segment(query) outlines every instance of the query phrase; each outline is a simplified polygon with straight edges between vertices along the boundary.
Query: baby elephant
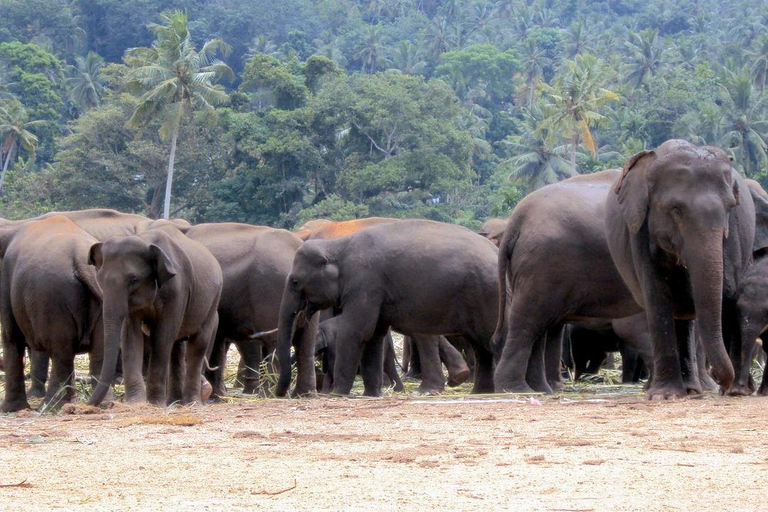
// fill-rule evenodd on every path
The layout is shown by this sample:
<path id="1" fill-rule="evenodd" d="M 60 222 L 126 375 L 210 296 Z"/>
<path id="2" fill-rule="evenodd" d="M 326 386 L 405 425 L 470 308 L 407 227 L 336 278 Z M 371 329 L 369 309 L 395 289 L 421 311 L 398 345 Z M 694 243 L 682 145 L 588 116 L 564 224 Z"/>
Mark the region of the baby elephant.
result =
<path id="1" fill-rule="evenodd" d="M 137 235 L 117 237 L 92 245 L 89 260 L 98 270 L 98 281 L 104 293 L 104 330 L 105 350 L 104 363 L 98 386 L 88 404 L 97 406 L 103 399 L 114 377 L 118 354 L 121 347 L 126 402 L 146 401 L 161 406 L 179 400 L 183 403 L 201 403 L 201 376 L 206 355 L 218 324 L 217 309 L 222 288 L 222 273 L 218 262 L 204 246 L 186 237 L 169 223 L 160 223 L 158 227 Z M 146 388 L 142 376 L 142 367 L 144 344 L 143 330 L 148 331 L 150 356 Z"/>
<path id="2" fill-rule="evenodd" d="M 730 347 L 730 355 L 736 371 L 736 380 L 727 393 L 731 395 L 750 395 L 754 390 L 754 384 L 751 379 L 750 369 L 758 336 L 763 342 L 763 350 L 768 352 L 768 256 L 756 260 L 752 267 L 746 273 L 740 285 L 737 304 L 739 316 L 741 339 L 741 345 Z M 764 372 L 761 384 L 758 390 L 759 395 L 768 395 L 768 372 Z"/>
<path id="3" fill-rule="evenodd" d="M 70 401 L 73 396 L 74 357 L 76 353 L 90 352 L 91 374 L 100 372 L 103 347 L 101 325 L 101 290 L 97 282 L 95 269 L 87 264 L 89 249 L 96 240 L 64 216 L 54 216 L 45 219 L 7 228 L 0 228 L 0 255 L 2 266 L 0 277 L 0 321 L 3 327 L 2 333 L 6 386 L 2 412 L 17 411 L 29 407 L 24 386 L 23 356 L 26 345 L 51 357 L 53 362 L 53 373 L 48 385 L 44 403 L 48 404 L 60 397 L 59 403 Z"/>

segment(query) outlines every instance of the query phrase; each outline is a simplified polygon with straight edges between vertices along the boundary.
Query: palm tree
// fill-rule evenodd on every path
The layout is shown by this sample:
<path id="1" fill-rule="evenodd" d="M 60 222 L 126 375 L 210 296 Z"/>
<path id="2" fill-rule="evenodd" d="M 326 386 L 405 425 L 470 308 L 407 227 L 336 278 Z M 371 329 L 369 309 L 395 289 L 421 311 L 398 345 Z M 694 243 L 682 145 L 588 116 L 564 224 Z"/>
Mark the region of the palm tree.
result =
<path id="1" fill-rule="evenodd" d="M 26 111 L 21 103 L 17 100 L 11 100 L 0 107 L 0 132 L 3 141 L 0 150 L 0 156 L 2 160 L 2 170 L 0 176 L 0 195 L 2 195 L 7 170 L 12 159 L 22 149 L 31 153 L 36 150 L 38 143 L 37 137 L 28 130 L 44 125 L 46 121 L 38 120 L 28 121 Z"/>
<path id="2" fill-rule="evenodd" d="M 389 70 L 395 70 L 404 74 L 413 75 L 421 74 L 426 69 L 426 63 L 421 57 L 419 53 L 419 48 L 408 40 L 404 40 L 399 42 L 392 55 L 390 61 L 392 66 Z"/>
<path id="3" fill-rule="evenodd" d="M 754 78 L 759 87 L 761 92 L 765 91 L 766 86 L 766 82 L 768 78 L 768 34 L 763 34 L 758 41 L 758 49 L 747 54 L 755 59 L 752 68 Z"/>
<path id="4" fill-rule="evenodd" d="M 84 57 L 77 57 L 72 76 L 66 79 L 65 83 L 69 90 L 69 97 L 71 102 L 77 106 L 79 112 L 83 113 L 90 109 L 100 105 L 104 87 L 100 73 L 105 64 L 103 59 L 97 54 L 91 51 Z"/>
<path id="5" fill-rule="evenodd" d="M 570 144 L 572 170 L 576 172 L 576 149 L 579 144 L 583 144 L 594 156 L 597 152 L 597 145 L 590 129 L 600 122 L 607 121 L 607 117 L 600 113 L 600 109 L 609 103 L 619 99 L 618 95 L 603 87 L 611 77 L 609 68 L 593 55 L 583 54 L 577 56 L 575 60 L 565 62 L 565 71 L 556 78 L 553 86 L 543 85 L 550 102 L 543 107 L 547 117 L 542 121 L 541 127 L 546 130 L 550 138 L 560 133 Z"/>
<path id="6" fill-rule="evenodd" d="M 736 162 L 741 168 L 747 177 L 754 177 L 759 172 L 763 172 L 768 162 L 768 155 L 766 151 L 768 139 L 768 119 L 765 114 L 768 103 L 768 99 L 765 94 L 755 89 L 752 82 L 751 70 L 746 66 L 736 72 L 725 69 L 725 76 L 720 87 L 720 101 L 724 124 L 726 131 L 722 137 L 722 145 L 729 148 L 734 155 Z"/>
<path id="7" fill-rule="evenodd" d="M 246 62 L 250 61 L 252 57 L 258 54 L 262 54 L 272 56 L 276 56 L 279 54 L 277 46 L 265 35 L 260 35 L 255 37 L 254 37 L 246 52 L 243 56 L 243 60 Z"/>
<path id="8" fill-rule="evenodd" d="M 502 165 L 509 168 L 509 179 L 515 183 L 524 187 L 528 192 L 573 176 L 577 174 L 567 160 L 568 149 L 565 145 L 555 146 L 552 142 L 554 137 L 549 137 L 548 129 L 542 127 L 542 112 L 538 106 L 534 105 L 530 110 L 526 109 L 523 113 L 522 120 L 516 121 L 516 128 L 517 134 L 508 136 L 501 142 L 514 156 L 504 161 Z"/>
<path id="9" fill-rule="evenodd" d="M 364 37 L 358 46 L 354 57 L 362 62 L 362 68 L 364 72 L 366 67 L 371 74 L 382 68 L 386 58 L 386 49 L 382 41 L 382 29 L 381 25 L 377 24 L 368 26 Z"/>
<path id="10" fill-rule="evenodd" d="M 160 136 L 171 143 L 163 215 L 165 219 L 169 219 L 174 164 L 178 135 L 185 116 L 195 108 L 213 111 L 215 105 L 224 104 L 228 99 L 227 93 L 213 84 L 223 77 L 234 78 L 232 70 L 222 62 L 212 58 L 218 53 L 227 55 L 232 48 L 220 39 L 211 40 L 205 43 L 199 52 L 195 49 L 187 25 L 187 15 L 182 10 L 161 14 L 161 19 L 165 24 L 152 24 L 148 27 L 157 37 L 151 48 L 135 48 L 128 50 L 128 55 L 136 59 L 138 65 L 129 72 L 127 88 L 141 94 L 135 110 L 128 122 L 129 127 L 141 127 L 155 119 L 161 120 Z"/>
<path id="11" fill-rule="evenodd" d="M 627 77 L 628 83 L 634 87 L 637 88 L 644 84 L 646 78 L 655 74 L 661 68 L 661 56 L 663 52 L 657 41 L 657 37 L 658 31 L 652 27 L 638 33 L 630 33 L 630 39 L 626 44 L 632 55 L 628 64 L 629 70 Z"/>
<path id="12" fill-rule="evenodd" d="M 339 37 L 333 35 L 333 33 L 329 31 L 323 31 L 320 36 L 313 41 L 317 53 L 328 58 L 337 63 L 341 67 L 345 67 L 347 60 L 341 48 L 341 41 Z"/>
<path id="13" fill-rule="evenodd" d="M 437 60 L 442 53 L 449 51 L 453 47 L 455 40 L 451 24 L 444 18 L 435 17 L 428 27 L 424 39 L 431 60 Z"/>
<path id="14" fill-rule="evenodd" d="M 544 49 L 536 45 L 535 40 L 529 39 L 524 42 L 522 59 L 523 61 L 523 76 L 528 92 L 527 105 L 529 108 L 533 105 L 535 88 L 543 75 L 545 68 L 552 63 Z"/>

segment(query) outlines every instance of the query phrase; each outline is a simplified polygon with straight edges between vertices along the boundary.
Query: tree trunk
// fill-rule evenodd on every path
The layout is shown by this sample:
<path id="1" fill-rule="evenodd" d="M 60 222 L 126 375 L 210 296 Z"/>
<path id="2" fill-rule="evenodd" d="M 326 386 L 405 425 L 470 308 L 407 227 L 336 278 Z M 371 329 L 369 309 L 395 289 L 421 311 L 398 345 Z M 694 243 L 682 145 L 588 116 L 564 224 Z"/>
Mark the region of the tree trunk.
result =
<path id="1" fill-rule="evenodd" d="M 172 139 L 168 168 L 164 204 L 163 218 L 168 220 L 170 215 L 171 189 L 172 189 L 174 165 L 178 134 L 178 127 L 174 132 Z"/>
<path id="2" fill-rule="evenodd" d="M 0 198 L 4 192 L 4 183 L 6 176 L 7 169 L 13 152 L 13 145 L 9 150 L 3 163 L 2 172 L 0 175 Z"/>
<path id="3" fill-rule="evenodd" d="M 576 171 L 576 153 L 577 141 L 577 137 L 574 137 L 571 142 L 571 163 L 572 169 L 575 173 Z"/>

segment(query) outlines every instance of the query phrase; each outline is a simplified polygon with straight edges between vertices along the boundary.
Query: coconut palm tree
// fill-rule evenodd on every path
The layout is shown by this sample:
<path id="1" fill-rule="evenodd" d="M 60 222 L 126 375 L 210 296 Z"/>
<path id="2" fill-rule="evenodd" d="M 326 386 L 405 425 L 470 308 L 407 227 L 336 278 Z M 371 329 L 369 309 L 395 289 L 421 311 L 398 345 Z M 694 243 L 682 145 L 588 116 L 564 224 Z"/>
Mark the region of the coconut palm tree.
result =
<path id="1" fill-rule="evenodd" d="M 276 57 L 279 53 L 277 46 L 265 35 L 262 34 L 253 38 L 250 45 L 248 47 L 246 52 L 243 56 L 243 61 L 247 62 L 251 60 L 252 57 L 258 54 L 262 54 Z"/>
<path id="2" fill-rule="evenodd" d="M 553 142 L 554 138 L 549 136 L 548 129 L 542 126 L 543 116 L 542 112 L 538 105 L 533 105 L 531 109 L 524 110 L 521 120 L 516 121 L 516 134 L 507 136 L 500 144 L 506 148 L 508 153 L 514 155 L 501 164 L 509 169 L 509 179 L 529 192 L 578 174 L 569 163 L 567 159 L 568 149 L 565 145 L 556 146 Z"/>
<path id="3" fill-rule="evenodd" d="M 427 64 L 421 57 L 418 46 L 407 40 L 403 40 L 398 43 L 391 56 L 390 61 L 391 66 L 390 70 L 398 71 L 404 74 L 415 75 L 423 73 Z"/>
<path id="4" fill-rule="evenodd" d="M 599 112 L 602 107 L 619 99 L 618 95 L 604 87 L 611 77 L 611 70 L 594 56 L 589 54 L 577 55 L 575 60 L 565 62 L 565 70 L 555 80 L 552 86 L 544 84 L 544 89 L 547 94 L 548 101 L 543 108 L 546 117 L 540 126 L 547 131 L 549 139 L 560 133 L 570 144 L 572 170 L 576 172 L 576 160 L 577 146 L 582 143 L 594 156 L 597 152 L 597 144 L 590 129 L 599 123 L 607 121 L 607 117 Z"/>
<path id="5" fill-rule="evenodd" d="M 755 81 L 761 92 L 764 92 L 766 87 L 766 82 L 768 78 L 768 34 L 763 34 L 760 38 L 757 45 L 757 49 L 748 53 L 748 55 L 754 59 L 752 70 Z"/>
<path id="6" fill-rule="evenodd" d="M 631 33 L 628 41 L 626 45 L 631 54 L 630 60 L 628 64 L 627 82 L 634 87 L 638 88 L 643 85 L 646 79 L 658 72 L 662 64 L 661 57 L 663 52 L 657 40 L 658 31 L 652 27 L 638 33 Z"/>
<path id="7" fill-rule="evenodd" d="M 768 160 L 767 148 L 768 138 L 768 119 L 765 114 L 768 106 L 768 97 L 753 86 L 751 70 L 746 66 L 736 72 L 724 68 L 725 75 L 720 86 L 720 102 L 723 122 L 725 130 L 722 136 L 722 145 L 730 149 L 734 156 L 736 165 L 741 168 L 747 177 L 755 177 L 759 173 L 764 173 Z"/>
<path id="8" fill-rule="evenodd" d="M 127 89 L 141 95 L 135 110 L 128 122 L 129 127 L 140 127 L 158 118 L 161 122 L 160 136 L 171 143 L 163 215 L 165 219 L 169 219 L 175 155 L 178 137 L 184 119 L 193 109 L 198 108 L 212 111 L 215 105 L 224 104 L 228 99 L 227 94 L 214 83 L 224 77 L 234 78 L 232 70 L 224 63 L 213 58 L 218 53 L 226 55 L 232 48 L 220 39 L 210 40 L 197 52 L 192 41 L 186 13 L 181 11 L 172 11 L 161 15 L 162 24 L 152 24 L 148 27 L 154 34 L 156 39 L 151 48 L 135 48 L 128 50 L 128 54 L 137 63 L 129 73 Z"/>
<path id="9" fill-rule="evenodd" d="M 38 144 L 38 138 L 29 130 L 46 124 L 41 120 L 28 120 L 27 112 L 18 100 L 13 99 L 0 106 L 0 135 L 2 139 L 2 145 L 0 149 L 0 158 L 2 158 L 2 170 L 0 176 L 0 195 L 2 195 L 7 170 L 11 161 L 22 149 L 33 154 Z"/>
<path id="10" fill-rule="evenodd" d="M 100 73 L 105 64 L 104 60 L 97 54 L 91 51 L 84 57 L 77 57 L 76 62 L 71 76 L 65 80 L 65 84 L 69 89 L 69 98 L 72 103 L 77 106 L 79 112 L 83 113 L 90 109 L 100 105 L 103 93 L 104 85 Z"/>
<path id="11" fill-rule="evenodd" d="M 533 39 L 529 39 L 524 42 L 522 59 L 523 63 L 523 75 L 527 90 L 527 105 L 529 108 L 533 105 L 535 88 L 541 79 L 544 73 L 544 69 L 551 64 L 551 60 L 546 54 L 546 50 L 538 46 Z"/>
<path id="12" fill-rule="evenodd" d="M 382 42 L 382 29 L 381 25 L 377 24 L 368 26 L 364 35 L 363 39 L 358 45 L 354 58 L 361 61 L 363 72 L 367 67 L 369 73 L 373 73 L 382 68 L 386 60 L 386 48 Z"/>

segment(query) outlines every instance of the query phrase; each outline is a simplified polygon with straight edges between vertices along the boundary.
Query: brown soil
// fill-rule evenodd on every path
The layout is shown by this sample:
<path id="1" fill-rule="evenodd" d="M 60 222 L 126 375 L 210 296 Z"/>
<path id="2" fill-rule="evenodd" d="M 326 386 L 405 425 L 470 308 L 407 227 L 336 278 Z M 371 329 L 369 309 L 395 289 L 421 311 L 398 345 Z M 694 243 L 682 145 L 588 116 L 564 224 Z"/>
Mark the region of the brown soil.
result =
<path id="1" fill-rule="evenodd" d="M 75 406 L 56 416 L 27 413 L 0 416 L 0 508 L 4 510 L 169 510 L 581 510 L 764 510 L 764 478 L 768 471 L 768 446 L 763 435 L 768 425 L 768 399 L 755 397 L 743 399 L 712 397 L 666 403 L 648 402 L 634 393 L 603 398 L 537 397 L 479 397 L 277 400 L 245 401 L 194 408 L 161 409 L 119 405 L 104 411 Z"/>

